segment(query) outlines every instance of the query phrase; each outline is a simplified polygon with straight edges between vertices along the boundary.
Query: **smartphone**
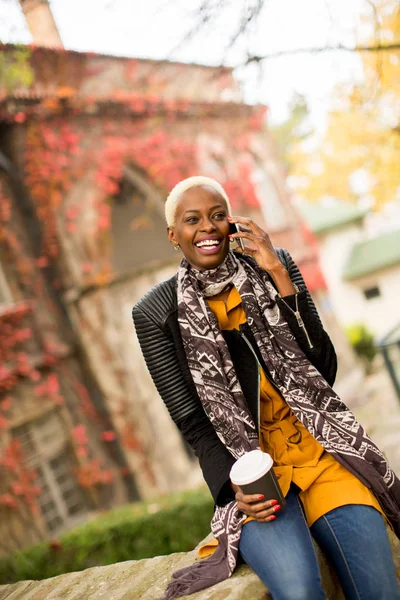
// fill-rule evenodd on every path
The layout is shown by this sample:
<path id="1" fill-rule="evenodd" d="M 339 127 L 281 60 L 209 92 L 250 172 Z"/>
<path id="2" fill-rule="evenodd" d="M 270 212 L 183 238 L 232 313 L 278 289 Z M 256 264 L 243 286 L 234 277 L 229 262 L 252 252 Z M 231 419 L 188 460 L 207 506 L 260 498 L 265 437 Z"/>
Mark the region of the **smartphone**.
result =
<path id="1" fill-rule="evenodd" d="M 240 230 L 239 226 L 235 223 L 230 223 L 229 228 L 229 232 L 230 234 L 234 234 L 240 232 Z M 235 240 L 241 248 L 244 253 L 245 249 L 245 248 L 243 239 L 239 238 L 235 238 Z"/>

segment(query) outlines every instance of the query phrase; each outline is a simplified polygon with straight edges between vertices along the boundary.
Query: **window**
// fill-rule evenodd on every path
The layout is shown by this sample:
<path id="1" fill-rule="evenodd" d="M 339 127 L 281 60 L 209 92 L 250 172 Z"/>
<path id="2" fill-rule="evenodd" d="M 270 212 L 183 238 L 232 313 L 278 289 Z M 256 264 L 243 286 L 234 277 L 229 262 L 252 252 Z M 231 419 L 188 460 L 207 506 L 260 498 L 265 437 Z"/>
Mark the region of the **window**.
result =
<path id="1" fill-rule="evenodd" d="M 19 439 L 28 465 L 38 473 L 38 478 L 37 482 L 42 491 L 38 499 L 39 506 L 49 534 L 51 534 L 64 527 L 73 523 L 74 518 L 86 513 L 87 504 L 82 490 L 77 481 L 74 471 L 75 464 L 66 433 L 58 412 L 54 411 L 28 424 L 13 429 L 13 437 Z"/>
<path id="2" fill-rule="evenodd" d="M 363 293 L 366 300 L 370 300 L 381 296 L 380 290 L 378 286 L 374 286 L 374 287 L 367 288 L 363 290 Z"/>
<path id="3" fill-rule="evenodd" d="M 120 184 L 120 192 L 112 199 L 112 223 L 111 227 L 112 243 L 112 253 L 113 269 L 116 274 L 123 274 L 148 262 L 159 260 L 166 260 L 177 261 L 177 255 L 168 239 L 165 220 L 163 212 L 164 208 L 164 202 L 155 189 L 132 169 L 126 169 L 124 177 Z"/>

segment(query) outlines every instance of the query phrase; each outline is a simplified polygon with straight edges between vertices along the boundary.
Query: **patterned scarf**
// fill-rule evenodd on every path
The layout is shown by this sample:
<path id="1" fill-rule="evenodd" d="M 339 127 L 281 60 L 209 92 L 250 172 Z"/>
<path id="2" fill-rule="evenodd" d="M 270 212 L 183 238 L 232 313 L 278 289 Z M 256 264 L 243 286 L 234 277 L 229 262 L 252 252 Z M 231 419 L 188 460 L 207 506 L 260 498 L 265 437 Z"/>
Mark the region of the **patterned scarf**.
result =
<path id="1" fill-rule="evenodd" d="M 371 440 L 355 417 L 302 352 L 277 303 L 277 293 L 264 271 L 255 264 L 251 265 L 244 259 L 229 253 L 225 261 L 216 270 L 196 271 L 184 258 L 178 272 L 178 317 L 183 343 L 191 373 L 201 402 L 220 439 L 235 458 L 259 447 L 258 434 L 239 383 L 227 346 L 216 319 L 204 298 L 220 292 L 233 282 L 241 297 L 248 324 L 251 328 L 262 357 L 277 387 L 295 415 L 322 446 L 373 491 L 391 523 L 400 538 L 400 482 L 388 465 L 383 454 Z M 212 532 L 219 542 L 216 552 L 210 557 L 174 573 L 173 580 L 168 586 L 164 600 L 169 600 L 204 589 L 230 576 L 236 566 L 241 529 L 246 516 L 238 510 L 236 502 L 232 501 L 227 506 L 216 508 L 211 524 Z"/>

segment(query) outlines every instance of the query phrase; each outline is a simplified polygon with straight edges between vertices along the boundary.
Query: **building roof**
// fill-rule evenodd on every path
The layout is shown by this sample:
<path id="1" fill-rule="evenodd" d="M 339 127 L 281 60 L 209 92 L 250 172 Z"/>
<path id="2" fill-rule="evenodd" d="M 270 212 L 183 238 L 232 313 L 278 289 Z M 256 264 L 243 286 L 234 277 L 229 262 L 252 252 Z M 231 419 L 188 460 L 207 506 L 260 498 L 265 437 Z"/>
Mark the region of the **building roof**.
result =
<path id="1" fill-rule="evenodd" d="M 11 85 L 0 81 L 0 120 L 24 120 L 30 117 L 39 118 L 73 112 L 74 114 L 120 116 L 133 116 L 176 115 L 192 117 L 214 117 L 253 118 L 254 122 L 261 122 L 266 110 L 265 106 L 247 104 L 243 102 L 240 84 L 233 78 L 232 69 L 166 61 L 118 57 L 91 53 L 80 53 L 68 50 L 31 46 L 17 46 L 0 43 L 0 58 L 4 57 L 6 66 L 11 66 L 20 52 L 24 51 L 22 72 L 24 76 L 15 77 Z"/>
<path id="2" fill-rule="evenodd" d="M 76 96 L 94 101 L 131 101 L 131 96 L 161 98 L 165 101 L 182 101 L 224 104 L 228 102 L 243 104 L 241 86 L 233 76 L 231 68 L 168 61 L 110 56 L 110 55 L 34 46 L 18 46 L 0 43 L 0 54 L 7 70 L 11 73 L 11 67 L 16 63 L 22 75 L 14 78 L 11 85 L 6 79 L 0 82 L 0 100 L 10 98 L 42 99 L 52 97 L 71 97 Z"/>
<path id="3" fill-rule="evenodd" d="M 354 245 L 343 273 L 344 280 L 352 280 L 364 275 L 368 275 L 381 269 L 400 264 L 400 229 L 386 233 L 374 238 L 358 243 Z"/>
<path id="4" fill-rule="evenodd" d="M 317 235 L 322 235 L 336 229 L 339 229 L 347 225 L 361 221 L 365 217 L 366 211 L 348 203 L 336 200 L 329 204 L 305 202 L 299 204 L 298 208 L 301 215 L 313 233 Z"/>
<path id="5" fill-rule="evenodd" d="M 211 71 L 233 73 L 234 67 L 224 65 L 207 65 L 207 64 L 166 59 L 155 59 L 151 58 L 130 56 L 122 54 L 118 55 L 114 54 L 98 52 L 76 50 L 59 47 L 43 46 L 34 43 L 26 44 L 17 44 L 0 42 L 0 51 L 12 50 L 23 47 L 31 50 L 32 52 L 37 51 L 48 53 L 72 55 L 80 57 L 94 57 L 114 59 L 118 61 L 129 61 L 134 60 L 150 64 L 155 66 L 160 65 L 174 65 L 192 67 L 198 67 L 205 70 L 207 69 Z"/>

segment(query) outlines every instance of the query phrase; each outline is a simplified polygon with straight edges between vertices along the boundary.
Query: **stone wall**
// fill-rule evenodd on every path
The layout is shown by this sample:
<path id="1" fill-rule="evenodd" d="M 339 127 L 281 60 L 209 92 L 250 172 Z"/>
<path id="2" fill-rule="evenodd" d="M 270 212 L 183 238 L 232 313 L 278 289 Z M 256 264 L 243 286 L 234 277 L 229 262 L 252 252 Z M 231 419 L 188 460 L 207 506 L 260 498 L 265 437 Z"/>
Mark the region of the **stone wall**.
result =
<path id="1" fill-rule="evenodd" d="M 180 553 L 137 561 L 128 561 L 107 566 L 91 568 L 81 572 L 67 574 L 41 581 L 24 581 L 12 585 L 0 586 L 0 600 L 73 600 L 152 600 L 156 600 L 161 597 L 166 585 L 170 579 L 172 572 L 189 564 L 196 560 L 197 552 L 194 550 L 187 554 Z M 267 600 L 271 598 L 263 584 L 248 567 L 243 565 L 237 569 L 233 576 L 211 588 L 202 591 L 184 598 L 188 600 Z M 327 600 L 345 600 L 337 579 L 322 553 L 317 549 Z M 400 581 L 400 541 L 390 534 L 399 579 Z"/>
<path id="2" fill-rule="evenodd" d="M 118 476 L 124 477 L 131 500 L 199 483 L 200 471 L 154 388 L 144 364 L 132 324 L 131 308 L 148 289 L 174 273 L 179 257 L 167 240 L 163 212 L 165 196 L 174 183 L 187 175 L 201 173 L 213 176 L 225 186 L 236 214 L 248 215 L 272 232 L 274 244 L 288 247 L 299 263 L 315 258 L 314 249 L 306 243 L 285 187 L 285 173 L 265 123 L 265 108 L 240 103 L 240 90 L 230 70 L 174 63 L 136 60 L 34 48 L 29 58 L 34 80 L 30 88 L 16 88 L 4 103 L 5 114 L 20 116 L 8 129 L 6 151 L 27 191 L 25 204 L 35 219 L 41 244 L 35 257 L 43 269 L 52 268 L 57 276 L 49 284 L 68 317 L 65 336 L 58 321 L 54 328 L 61 340 L 71 339 L 71 350 L 85 368 L 84 394 L 94 402 L 104 418 L 103 428 L 95 434 L 109 453 L 119 457 Z M 47 318 L 47 312 L 40 309 L 40 315 Z M 153 261 L 170 265 L 162 268 Z M 24 249 L 24 259 L 32 250 Z M 10 52 L 8 45 L 1 52 Z"/>
<path id="3" fill-rule="evenodd" d="M 96 374 L 97 382 L 105 398 L 115 428 L 123 443 L 126 457 L 135 477 L 142 498 L 150 497 L 155 494 L 189 487 L 200 484 L 201 476 L 197 462 L 185 448 L 182 437 L 171 419 L 165 406 L 156 391 L 146 367 L 134 329 L 131 313 L 133 305 L 152 287 L 176 273 L 176 264 L 163 266 L 150 265 L 111 285 L 86 294 L 69 306 L 77 332 L 85 349 L 89 363 Z"/>
<path id="4" fill-rule="evenodd" d="M 66 527 L 70 527 L 85 518 L 90 509 L 110 506 L 109 497 L 116 504 L 131 500 L 126 492 L 124 480 L 118 471 L 120 465 L 100 437 L 106 426 L 93 418 L 96 409 L 93 401 L 83 406 L 81 389 L 85 390 L 86 378 L 85 366 L 77 350 L 75 339 L 45 275 L 32 251 L 38 233 L 32 221 L 28 220 L 23 195 L 17 195 L 9 177 L 2 171 L 0 177 L 0 266 L 6 293 L 0 290 L 0 491 L 0 556 L 16 551 L 25 545 L 35 544 Z M 83 472 L 85 459 L 79 452 L 74 438 L 74 430 L 78 425 L 85 426 L 90 441 L 85 452 L 95 454 L 106 468 L 116 473 L 105 494 L 91 491 L 77 482 Z M 65 483 L 61 491 L 57 478 Z"/>

